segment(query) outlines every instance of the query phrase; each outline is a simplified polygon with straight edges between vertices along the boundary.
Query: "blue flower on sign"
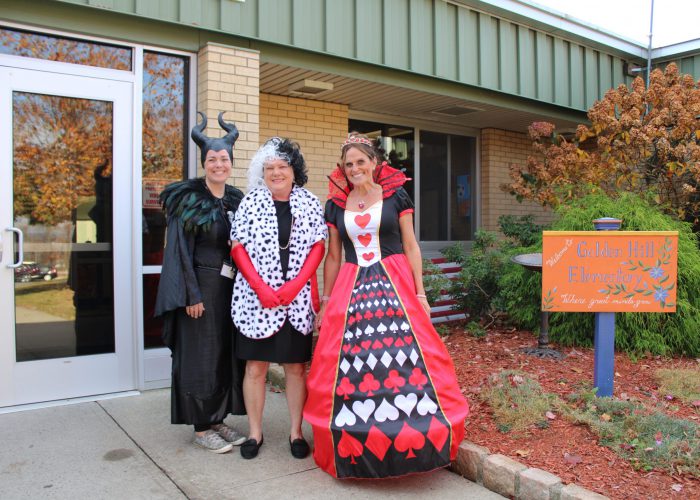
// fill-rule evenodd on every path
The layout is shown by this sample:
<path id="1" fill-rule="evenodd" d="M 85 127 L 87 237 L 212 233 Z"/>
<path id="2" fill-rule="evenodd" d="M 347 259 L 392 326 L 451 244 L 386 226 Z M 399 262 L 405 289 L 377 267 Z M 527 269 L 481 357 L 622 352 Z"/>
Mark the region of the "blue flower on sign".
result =
<path id="1" fill-rule="evenodd" d="M 668 291 L 662 288 L 658 288 L 654 293 L 654 300 L 661 302 L 665 302 L 665 301 L 668 296 Z"/>
<path id="2" fill-rule="evenodd" d="M 665 273 L 665 272 L 661 267 L 657 266 L 652 268 L 649 272 L 651 278 L 658 279 L 662 277 Z"/>

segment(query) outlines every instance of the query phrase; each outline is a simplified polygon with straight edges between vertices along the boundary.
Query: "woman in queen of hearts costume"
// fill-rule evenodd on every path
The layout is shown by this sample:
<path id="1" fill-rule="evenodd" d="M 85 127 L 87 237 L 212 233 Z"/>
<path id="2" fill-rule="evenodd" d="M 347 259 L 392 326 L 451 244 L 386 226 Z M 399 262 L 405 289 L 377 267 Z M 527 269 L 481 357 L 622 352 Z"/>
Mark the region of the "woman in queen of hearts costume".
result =
<path id="1" fill-rule="evenodd" d="M 402 186 L 408 180 L 403 173 L 383 163 L 378 165 L 378 157 L 369 138 L 352 133 L 342 145 L 340 164 L 330 177 L 329 192 L 325 215 L 329 230 L 329 247 L 324 267 L 324 294 L 317 320 L 320 332 L 307 383 L 309 395 L 304 410 L 304 418 L 311 424 L 314 434 L 314 457 L 321 469 L 338 478 L 383 478 L 433 470 L 450 464 L 464 435 L 464 421 L 469 411 L 458 385 L 452 361 L 431 323 L 422 278 L 421 254 L 413 229 L 413 203 Z M 346 261 L 341 265 L 342 250 Z"/>

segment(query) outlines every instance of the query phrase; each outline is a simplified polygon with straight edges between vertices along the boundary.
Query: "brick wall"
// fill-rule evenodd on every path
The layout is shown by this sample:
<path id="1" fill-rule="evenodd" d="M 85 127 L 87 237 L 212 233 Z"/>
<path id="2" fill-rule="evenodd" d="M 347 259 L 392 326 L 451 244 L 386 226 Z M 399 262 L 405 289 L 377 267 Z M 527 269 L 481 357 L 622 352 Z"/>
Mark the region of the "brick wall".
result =
<path id="1" fill-rule="evenodd" d="M 526 201 L 519 203 L 515 197 L 502 190 L 501 186 L 510 182 L 509 170 L 511 164 L 525 165 L 529 154 L 531 154 L 531 143 L 526 134 L 497 129 L 490 128 L 481 130 L 481 228 L 493 231 L 498 231 L 498 216 L 507 214 L 520 215 L 533 214 L 538 223 L 546 223 L 552 221 L 552 212 L 535 203 Z"/>
<path id="2" fill-rule="evenodd" d="M 198 56 L 198 84 L 197 109 L 206 113 L 208 120 L 206 134 L 212 137 L 224 136 L 224 131 L 218 126 L 217 117 L 220 111 L 225 111 L 224 120 L 235 122 L 240 134 L 234 148 L 234 166 L 231 178 L 232 184 L 243 189 L 247 183 L 246 173 L 248 164 L 259 145 L 259 52 L 213 43 L 209 43 L 200 49 Z M 204 175 L 198 160 L 198 175 Z"/>
<path id="3" fill-rule="evenodd" d="M 325 203 L 328 191 L 328 181 L 327 176 L 336 165 L 339 159 L 340 145 L 347 135 L 348 119 L 348 106 L 344 105 L 305 99 L 267 94 L 262 93 L 260 97 L 260 143 L 273 136 L 287 137 L 299 143 L 307 164 L 309 181 L 305 187 L 318 196 L 322 204 Z"/>

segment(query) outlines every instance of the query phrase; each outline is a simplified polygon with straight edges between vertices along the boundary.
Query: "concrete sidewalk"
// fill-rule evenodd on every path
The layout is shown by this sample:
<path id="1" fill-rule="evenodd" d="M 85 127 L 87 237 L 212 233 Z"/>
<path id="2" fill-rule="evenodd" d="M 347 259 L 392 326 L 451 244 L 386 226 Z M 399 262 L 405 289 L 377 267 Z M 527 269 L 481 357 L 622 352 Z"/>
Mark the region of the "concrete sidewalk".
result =
<path id="1" fill-rule="evenodd" d="M 369 499 L 384 498 L 497 499 L 502 497 L 453 473 L 444 470 L 392 480 L 336 480 L 317 468 L 311 457 L 301 461 L 290 456 L 288 441 L 288 419 L 284 394 L 268 392 L 265 413 L 265 442 L 256 460 L 243 460 L 236 447 L 232 453 L 217 455 L 192 446 L 192 427 L 169 425 L 169 390 L 153 390 L 134 396 L 5 414 L 0 415 L 0 496 L 3 500 L 39 498 L 65 499 L 155 499 L 160 498 L 233 499 L 301 498 L 308 499 Z M 229 417 L 227 422 L 243 430 L 247 429 L 246 417 Z M 307 426 L 305 433 L 308 439 L 312 434 Z"/>

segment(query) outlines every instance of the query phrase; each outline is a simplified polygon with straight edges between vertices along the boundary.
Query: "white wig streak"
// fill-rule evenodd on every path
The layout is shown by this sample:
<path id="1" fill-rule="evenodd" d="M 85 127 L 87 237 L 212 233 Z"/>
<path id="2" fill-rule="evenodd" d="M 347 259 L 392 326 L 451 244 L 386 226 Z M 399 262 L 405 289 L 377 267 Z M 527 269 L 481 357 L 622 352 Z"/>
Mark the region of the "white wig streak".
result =
<path id="1" fill-rule="evenodd" d="M 256 152 L 250 163 L 248 170 L 248 192 L 261 188 L 268 189 L 264 181 L 263 173 L 265 164 L 278 159 L 283 160 L 290 163 L 290 159 L 287 154 L 280 152 L 278 148 L 283 141 L 281 137 L 272 137 L 261 146 Z"/>

